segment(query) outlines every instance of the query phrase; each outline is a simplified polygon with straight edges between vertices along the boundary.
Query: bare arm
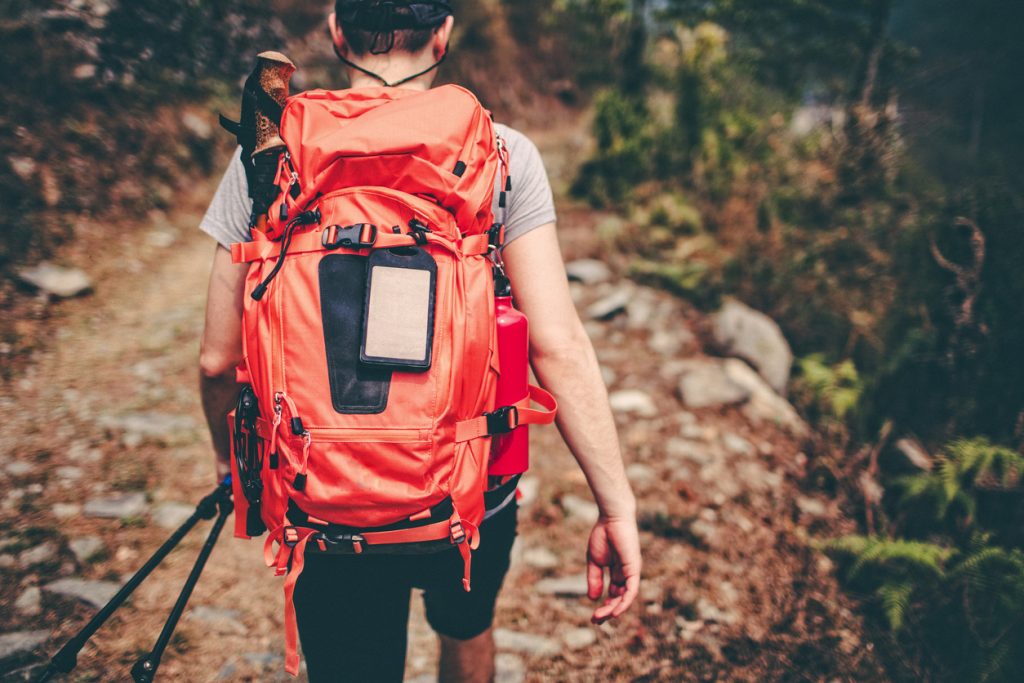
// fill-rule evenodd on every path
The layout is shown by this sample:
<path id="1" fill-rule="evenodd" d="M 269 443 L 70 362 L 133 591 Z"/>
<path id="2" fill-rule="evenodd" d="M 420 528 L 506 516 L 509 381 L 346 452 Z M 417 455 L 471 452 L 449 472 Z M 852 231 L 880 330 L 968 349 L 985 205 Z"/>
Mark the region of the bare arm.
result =
<path id="1" fill-rule="evenodd" d="M 528 318 L 530 325 L 531 363 L 539 380 L 559 401 L 558 428 L 585 475 L 600 509 L 600 518 L 591 536 L 588 551 L 588 582 L 590 597 L 596 600 L 603 591 L 603 569 L 608 568 L 610 576 L 609 598 L 594 614 L 594 620 L 599 622 L 626 612 L 638 592 L 641 562 L 635 516 L 635 499 L 625 474 L 616 429 L 596 355 L 573 304 L 553 222 L 534 230 L 511 242 L 504 250 L 505 263 L 518 307 Z"/>
<path id="2" fill-rule="evenodd" d="M 203 408 L 211 434 L 216 458 L 216 469 L 218 482 L 229 473 L 230 441 L 226 417 L 236 402 L 239 390 L 235 378 L 235 368 L 242 358 L 241 321 L 246 266 L 232 264 L 230 252 L 217 245 L 209 283 L 205 322 L 200 351 L 200 390 Z"/>

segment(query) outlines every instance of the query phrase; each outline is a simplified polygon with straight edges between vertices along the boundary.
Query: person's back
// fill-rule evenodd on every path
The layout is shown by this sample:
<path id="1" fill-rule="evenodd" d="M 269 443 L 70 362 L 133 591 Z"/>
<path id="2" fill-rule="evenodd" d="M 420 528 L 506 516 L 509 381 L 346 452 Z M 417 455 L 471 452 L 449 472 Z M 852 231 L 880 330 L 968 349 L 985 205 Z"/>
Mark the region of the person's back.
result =
<path id="1" fill-rule="evenodd" d="M 472 591 L 466 593 L 458 581 L 463 569 L 459 553 L 448 551 L 426 555 L 353 555 L 309 554 L 294 592 L 298 626 L 311 680 L 402 680 L 411 587 L 423 587 L 427 618 L 442 640 L 441 681 L 488 681 L 494 677 L 494 647 L 491 632 L 495 602 L 508 565 L 516 527 L 515 478 L 493 477 L 485 497 L 486 513 L 480 529 L 480 545 L 474 553 Z M 493 214 L 504 217 L 506 232 L 502 253 L 517 305 L 530 320 L 531 361 L 538 378 L 560 401 L 559 428 L 587 475 L 602 513 L 588 546 L 588 577 L 592 599 L 604 592 L 603 568 L 609 568 L 608 600 L 594 612 L 597 623 L 626 611 L 638 592 L 640 561 L 633 498 L 624 475 L 613 423 L 594 353 L 573 308 L 554 231 L 555 216 L 550 189 L 537 150 L 521 133 L 500 125 L 495 128 L 507 145 L 514 188 L 508 196 L 499 177 L 495 179 Z M 421 91 L 430 87 L 434 68 L 444 58 L 453 22 L 447 2 L 395 3 L 339 0 L 329 22 L 335 50 L 349 68 L 352 91 L 392 86 Z M 229 446 L 224 417 L 237 397 L 234 370 L 241 358 L 241 306 L 246 268 L 232 264 L 224 247 L 250 239 L 248 190 L 244 170 L 234 159 L 201 226 L 219 241 L 212 274 L 201 358 L 203 400 L 217 452 L 219 472 L 224 473 Z"/>

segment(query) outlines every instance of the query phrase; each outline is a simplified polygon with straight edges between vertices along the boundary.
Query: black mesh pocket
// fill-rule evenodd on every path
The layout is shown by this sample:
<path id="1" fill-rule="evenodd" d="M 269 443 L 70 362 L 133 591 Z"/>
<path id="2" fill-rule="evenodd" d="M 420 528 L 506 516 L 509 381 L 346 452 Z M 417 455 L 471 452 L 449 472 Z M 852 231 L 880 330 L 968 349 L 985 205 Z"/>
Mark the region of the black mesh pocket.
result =
<path id="1" fill-rule="evenodd" d="M 333 408 L 338 412 L 345 414 L 374 414 L 383 412 L 386 407 L 392 374 L 390 369 L 363 365 L 359 360 L 367 282 L 367 257 L 348 254 L 326 255 L 319 263 L 319 278 L 322 318 Z"/>

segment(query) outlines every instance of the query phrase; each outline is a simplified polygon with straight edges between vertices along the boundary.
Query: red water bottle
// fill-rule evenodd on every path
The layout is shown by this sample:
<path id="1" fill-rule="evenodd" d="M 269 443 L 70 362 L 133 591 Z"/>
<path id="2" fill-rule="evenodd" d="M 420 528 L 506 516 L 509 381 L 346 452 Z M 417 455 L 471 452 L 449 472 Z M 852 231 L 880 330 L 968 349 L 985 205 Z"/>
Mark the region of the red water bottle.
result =
<path id="1" fill-rule="evenodd" d="M 513 405 L 527 396 L 529 391 L 528 364 L 528 322 L 526 316 L 513 307 L 509 281 L 502 273 L 496 273 L 495 278 L 497 341 L 500 369 L 500 374 L 497 384 L 496 407 Z M 528 427 L 523 425 L 506 434 L 495 436 L 492 441 L 491 459 L 488 474 L 493 477 L 524 473 L 528 468 L 529 456 L 529 440 Z"/>

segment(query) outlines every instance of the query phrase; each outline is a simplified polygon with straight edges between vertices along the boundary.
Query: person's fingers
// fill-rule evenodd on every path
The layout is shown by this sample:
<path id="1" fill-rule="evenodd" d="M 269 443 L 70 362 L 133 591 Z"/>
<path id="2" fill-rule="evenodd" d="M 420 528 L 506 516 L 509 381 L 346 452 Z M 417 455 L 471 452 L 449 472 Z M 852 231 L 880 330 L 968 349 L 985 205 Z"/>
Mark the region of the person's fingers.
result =
<path id="1" fill-rule="evenodd" d="M 592 616 L 592 623 L 599 624 L 603 623 L 612 617 L 614 612 L 617 608 L 622 598 L 608 598 L 600 607 L 595 610 Z"/>
<path id="2" fill-rule="evenodd" d="M 624 592 L 620 600 L 611 613 L 611 617 L 617 617 L 626 612 L 635 600 L 639 592 L 640 578 L 639 574 L 635 574 L 626 578 L 626 584 Z"/>
<path id="3" fill-rule="evenodd" d="M 592 600 L 596 600 L 600 598 L 604 590 L 604 575 L 603 568 L 595 562 L 592 556 L 588 555 L 587 570 L 587 577 L 588 597 Z"/>

